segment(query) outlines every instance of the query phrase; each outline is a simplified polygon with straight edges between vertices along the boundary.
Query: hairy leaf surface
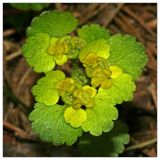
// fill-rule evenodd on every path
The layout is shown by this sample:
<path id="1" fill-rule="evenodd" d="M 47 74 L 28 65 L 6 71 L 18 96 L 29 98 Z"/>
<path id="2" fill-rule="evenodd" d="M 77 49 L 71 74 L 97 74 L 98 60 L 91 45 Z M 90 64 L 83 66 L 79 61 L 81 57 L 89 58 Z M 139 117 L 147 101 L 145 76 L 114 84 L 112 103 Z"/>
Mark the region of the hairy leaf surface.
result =
<path id="1" fill-rule="evenodd" d="M 123 69 L 124 72 L 129 74 L 132 75 L 133 79 L 136 80 L 140 75 L 143 68 L 147 61 L 147 55 L 145 54 L 145 50 L 143 45 L 141 43 L 137 42 L 136 41 L 135 37 L 128 35 L 121 36 L 120 33 L 109 38 L 108 43 L 110 46 L 110 56 L 108 60 L 111 65 L 115 65 L 122 69 Z"/>
<path id="2" fill-rule="evenodd" d="M 32 128 L 35 133 L 39 135 L 39 136 L 42 140 L 47 142 L 51 142 L 55 145 L 59 145 L 66 144 L 70 146 L 78 140 L 76 139 L 82 135 L 82 131 L 81 128 L 76 128 L 78 129 L 73 128 L 65 122 L 64 117 L 64 111 L 66 107 L 64 106 L 56 105 L 50 106 L 46 106 L 42 104 L 37 103 L 35 106 L 35 109 L 33 110 L 29 116 L 29 119 L 34 122 L 32 122 Z"/>
<path id="3" fill-rule="evenodd" d="M 74 17 L 71 13 L 67 12 L 55 11 L 44 11 L 39 17 L 35 17 L 32 21 L 31 26 L 27 29 L 27 33 L 29 36 L 34 35 L 38 33 L 45 33 L 49 35 L 51 37 L 60 37 L 64 36 L 69 33 L 73 31 L 76 27 L 78 24 L 78 20 L 74 18 Z"/>
<path id="4" fill-rule="evenodd" d="M 106 90 L 101 88 L 100 87 L 99 92 L 102 92 L 105 96 L 106 97 L 110 98 L 111 96 L 114 100 L 115 105 L 116 104 L 120 104 L 124 101 L 131 101 L 133 98 L 133 91 L 135 91 L 136 87 L 134 82 L 132 81 L 132 77 L 130 75 L 122 73 L 119 77 L 115 78 L 112 79 L 112 84 L 111 88 L 110 88 Z"/>
<path id="5" fill-rule="evenodd" d="M 89 43 L 89 42 L 94 41 L 100 39 L 107 39 L 111 36 L 110 35 L 109 31 L 97 24 L 92 24 L 88 25 L 85 25 L 81 28 L 78 30 L 78 33 L 79 37 L 85 40 Z"/>
<path id="6" fill-rule="evenodd" d="M 48 106 L 53 105 L 57 103 L 59 99 L 59 93 L 57 89 L 57 83 L 65 78 L 65 76 L 63 72 L 58 70 L 57 71 L 53 71 L 46 73 L 46 76 L 40 79 L 37 83 L 37 85 L 36 85 L 32 88 L 32 92 L 35 97 L 36 101 L 40 103 L 42 103 Z"/>
<path id="7" fill-rule="evenodd" d="M 87 115 L 87 119 L 82 125 L 82 129 L 86 132 L 88 132 L 89 131 L 92 135 L 97 136 L 101 135 L 103 131 L 104 132 L 108 132 L 112 129 L 114 124 L 113 121 L 114 119 L 115 121 L 118 117 L 118 112 L 114 105 L 112 97 L 106 97 L 105 92 L 100 92 L 95 96 L 94 100 L 95 104 L 93 108 L 91 109 L 86 109 Z"/>
<path id="8" fill-rule="evenodd" d="M 47 53 L 47 49 L 49 45 L 50 41 L 50 37 L 46 34 L 42 33 L 40 33 L 33 36 L 28 37 L 28 38 L 25 44 L 22 48 L 23 55 L 26 57 L 26 60 L 29 65 L 33 67 L 35 72 L 47 72 L 52 70 L 55 66 L 55 62 L 52 56 Z"/>

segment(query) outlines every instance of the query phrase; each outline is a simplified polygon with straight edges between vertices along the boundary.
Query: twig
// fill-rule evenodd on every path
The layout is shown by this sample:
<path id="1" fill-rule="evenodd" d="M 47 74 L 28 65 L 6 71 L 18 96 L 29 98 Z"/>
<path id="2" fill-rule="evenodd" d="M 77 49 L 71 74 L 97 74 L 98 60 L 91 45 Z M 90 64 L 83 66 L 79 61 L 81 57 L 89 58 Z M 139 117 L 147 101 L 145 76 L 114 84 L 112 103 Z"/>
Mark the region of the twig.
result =
<path id="1" fill-rule="evenodd" d="M 55 3 L 53 7 L 54 7 L 58 10 L 63 11 L 67 10 L 67 6 L 65 4 L 59 3 Z"/>
<path id="2" fill-rule="evenodd" d="M 17 31 L 14 29 L 8 29 L 3 32 L 3 37 L 7 37 L 15 33 Z"/>
<path id="3" fill-rule="evenodd" d="M 121 33 L 122 33 L 122 29 L 121 31 L 115 24 L 111 24 L 110 23 L 109 28 L 112 33 L 112 34 Z"/>
<path id="4" fill-rule="evenodd" d="M 126 6 L 127 7 L 123 7 L 123 11 L 133 18 L 139 23 L 140 23 L 141 26 L 148 32 L 153 36 L 156 37 L 156 34 L 147 26 L 148 25 L 143 22 L 145 21 L 143 21 L 136 15 Z"/>
<path id="5" fill-rule="evenodd" d="M 21 138 L 29 140 L 37 140 L 35 139 L 37 138 L 33 137 L 27 133 L 16 126 L 4 120 L 3 122 L 3 126 L 7 129 L 8 129 L 14 132 L 15 135 L 20 137 Z"/>
<path id="6" fill-rule="evenodd" d="M 144 43 L 144 40 L 140 35 L 135 29 L 136 28 L 132 28 L 134 27 L 129 23 L 128 24 L 128 20 L 127 22 L 126 19 L 125 15 L 119 12 L 118 14 L 121 18 L 124 23 L 124 26 L 125 24 L 128 31 L 129 32 L 134 35 L 136 35 L 137 39 L 143 43 Z"/>
<path id="7" fill-rule="evenodd" d="M 20 48 L 19 44 L 14 42 L 9 41 L 4 39 L 3 41 L 4 49 L 6 52 L 10 51 L 12 47 L 13 48 L 17 50 L 21 49 Z"/>
<path id="8" fill-rule="evenodd" d="M 26 136 L 27 135 L 26 132 L 25 132 L 19 128 L 8 122 L 4 120 L 3 123 L 3 125 L 4 127 L 9 129 L 15 132 L 19 132 L 21 135 L 25 135 Z"/>
<path id="9" fill-rule="evenodd" d="M 93 12 L 90 13 L 92 14 L 90 14 L 85 18 L 82 20 L 81 21 L 79 25 L 81 26 L 82 25 L 86 22 L 91 19 L 102 11 L 104 10 L 102 9 L 104 9 L 109 5 L 107 4 L 102 4 L 104 5 L 101 4 L 99 8 Z"/>
<path id="10" fill-rule="evenodd" d="M 4 120 L 3 123 L 3 125 L 4 127 L 13 131 L 18 135 L 21 135 L 22 137 L 26 137 L 27 133 L 26 135 L 26 132 L 17 127 L 10 123 Z"/>
<path id="11" fill-rule="evenodd" d="M 122 8 L 124 4 L 123 3 L 119 3 L 121 4 L 118 4 L 117 9 L 116 7 L 115 11 L 113 15 L 109 17 L 109 20 L 105 23 L 102 25 L 105 27 L 107 27 L 111 22 L 117 14 L 121 9 Z"/>
<path id="12" fill-rule="evenodd" d="M 146 42 L 146 47 L 147 45 L 150 50 L 154 59 L 156 59 L 155 56 L 157 56 L 157 46 L 156 42 L 149 42 L 147 44 Z M 156 39 L 154 40 L 156 41 Z"/>
<path id="13" fill-rule="evenodd" d="M 142 38 L 143 36 L 145 40 L 146 39 L 147 42 L 148 40 L 152 42 L 156 43 L 157 41 L 156 37 L 154 38 L 148 34 L 142 34 Z"/>
<path id="14" fill-rule="evenodd" d="M 17 89 L 17 93 L 19 91 L 20 87 L 25 81 L 31 72 L 32 70 L 32 68 L 28 68 L 24 75 L 22 76 L 18 84 Z"/>
<path id="15" fill-rule="evenodd" d="M 10 98 L 14 101 L 12 102 L 16 102 L 14 103 L 19 104 L 20 109 L 27 114 L 30 112 L 30 108 L 16 97 L 9 88 L 9 86 L 8 88 L 5 84 L 3 87 L 4 94 L 5 94 Z"/>
<path id="16" fill-rule="evenodd" d="M 156 143 L 157 142 L 157 138 L 153 138 L 153 139 L 143 142 L 139 144 L 134 145 L 126 148 L 125 151 L 127 151 L 139 149 L 143 148 Z"/>
<path id="17" fill-rule="evenodd" d="M 5 60 L 8 61 L 9 61 L 21 55 L 22 54 L 20 49 L 19 51 L 18 49 L 18 51 L 11 54 L 5 57 Z"/>
<path id="18" fill-rule="evenodd" d="M 148 64 L 147 66 L 154 71 L 157 72 L 157 64 L 156 59 L 154 59 L 152 52 L 150 48 L 146 48 L 147 53 L 149 58 L 147 59 L 149 59 Z"/>
<path id="19" fill-rule="evenodd" d="M 148 88 L 149 92 L 150 91 L 154 104 L 156 111 L 157 109 L 157 102 L 156 89 L 154 84 L 152 83 Z"/>
<path id="20" fill-rule="evenodd" d="M 154 127 L 156 126 L 150 121 L 149 123 L 149 127 L 151 132 L 151 134 L 153 138 L 157 136 L 156 131 L 158 130 Z"/>
<path id="21" fill-rule="evenodd" d="M 114 21 L 122 30 L 123 31 L 126 33 L 128 33 L 133 34 L 133 32 L 135 36 L 136 34 L 137 39 L 141 41 L 143 44 L 144 40 L 140 37 L 141 36 L 136 33 L 138 32 L 134 33 L 136 32 L 132 30 L 134 29 L 130 29 L 132 28 L 129 24 L 118 17 L 117 16 L 114 20 Z"/>
<path id="22" fill-rule="evenodd" d="M 158 20 L 154 19 L 148 22 L 147 23 L 148 27 L 152 29 L 155 29 L 157 26 L 157 21 Z"/>
<path id="23" fill-rule="evenodd" d="M 157 6 L 155 9 L 155 6 L 151 5 L 147 5 L 146 4 L 145 9 L 147 12 L 152 12 L 150 13 L 156 14 L 157 12 Z"/>

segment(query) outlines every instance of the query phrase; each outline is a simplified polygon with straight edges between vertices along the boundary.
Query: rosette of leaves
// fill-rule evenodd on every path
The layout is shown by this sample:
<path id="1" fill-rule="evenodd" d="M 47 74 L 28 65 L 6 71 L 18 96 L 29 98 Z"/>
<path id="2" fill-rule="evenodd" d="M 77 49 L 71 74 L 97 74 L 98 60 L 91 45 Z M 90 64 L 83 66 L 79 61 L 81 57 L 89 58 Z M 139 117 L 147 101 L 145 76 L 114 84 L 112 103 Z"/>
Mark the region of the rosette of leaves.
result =
<path id="1" fill-rule="evenodd" d="M 28 27 L 27 32 L 28 37 L 25 44 L 24 44 L 22 48 L 23 54 L 26 58 L 27 63 L 34 68 L 35 72 L 45 72 L 45 73 L 54 69 L 56 64 L 61 65 L 67 62 L 68 58 L 73 59 L 77 58 L 78 55 L 81 48 L 85 45 L 85 41 L 77 37 L 72 37 L 68 35 L 71 32 L 75 29 L 78 23 L 78 20 L 74 18 L 72 14 L 68 12 L 52 11 L 47 11 L 42 13 L 39 17 L 36 17 L 33 19 L 30 27 Z"/>
<path id="2" fill-rule="evenodd" d="M 100 136 L 104 132 L 112 131 L 114 124 L 113 122 L 118 118 L 118 112 L 115 105 L 127 101 L 132 100 L 135 89 L 135 80 L 140 76 L 142 68 L 143 68 L 147 60 L 142 44 L 138 43 L 133 36 L 119 34 L 111 36 L 108 30 L 95 24 L 91 25 L 86 25 L 78 30 L 78 36 L 67 35 L 76 28 L 78 21 L 68 12 L 50 11 L 42 13 L 39 17 L 34 18 L 29 28 L 28 26 L 27 33 L 28 37 L 22 49 L 27 61 L 29 65 L 33 67 L 36 72 L 45 72 L 45 76 L 39 80 L 36 85 L 32 88 L 32 92 L 35 97 L 36 103 L 35 108 L 30 115 L 29 118 L 32 122 L 32 130 L 39 135 L 42 140 L 58 145 L 64 144 L 71 145 L 82 135 L 82 132 L 88 132 L 94 136 Z M 71 76 L 67 77 L 61 70 L 51 71 L 55 68 L 55 64 L 60 65 L 67 63 L 68 59 L 75 60 L 79 65 L 78 60 L 80 61 L 83 67 L 75 67 L 73 66 Z"/>

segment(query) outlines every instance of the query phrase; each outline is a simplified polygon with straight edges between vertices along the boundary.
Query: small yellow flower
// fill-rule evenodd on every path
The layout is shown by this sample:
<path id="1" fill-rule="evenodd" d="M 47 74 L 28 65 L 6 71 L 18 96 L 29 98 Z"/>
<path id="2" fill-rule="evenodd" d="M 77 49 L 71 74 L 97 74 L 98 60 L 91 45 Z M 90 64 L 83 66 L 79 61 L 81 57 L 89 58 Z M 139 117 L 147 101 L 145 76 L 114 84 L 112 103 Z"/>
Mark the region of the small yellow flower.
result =
<path id="1" fill-rule="evenodd" d="M 74 86 L 73 83 L 74 85 L 74 80 L 71 78 L 65 78 L 65 79 L 59 82 L 57 86 L 57 87 L 59 90 L 61 94 L 61 95 L 65 92 L 72 92 L 74 90 Z"/>
<path id="2" fill-rule="evenodd" d="M 88 85 L 87 85 L 83 87 L 83 90 L 86 94 L 91 95 L 89 96 L 93 98 L 96 94 L 97 90 L 95 88 L 91 87 Z"/>
<path id="3" fill-rule="evenodd" d="M 120 76 L 121 72 L 122 74 L 122 69 L 116 66 L 110 66 L 109 69 L 111 70 L 112 74 L 111 73 L 111 78 L 118 78 L 116 77 Z"/>
<path id="4" fill-rule="evenodd" d="M 81 126 L 87 119 L 87 115 L 86 111 L 80 108 L 81 109 L 77 109 L 77 110 L 72 107 L 68 107 L 68 109 L 67 107 L 64 113 L 64 118 L 66 122 L 66 123 L 70 124 L 73 128 L 77 128 Z"/>

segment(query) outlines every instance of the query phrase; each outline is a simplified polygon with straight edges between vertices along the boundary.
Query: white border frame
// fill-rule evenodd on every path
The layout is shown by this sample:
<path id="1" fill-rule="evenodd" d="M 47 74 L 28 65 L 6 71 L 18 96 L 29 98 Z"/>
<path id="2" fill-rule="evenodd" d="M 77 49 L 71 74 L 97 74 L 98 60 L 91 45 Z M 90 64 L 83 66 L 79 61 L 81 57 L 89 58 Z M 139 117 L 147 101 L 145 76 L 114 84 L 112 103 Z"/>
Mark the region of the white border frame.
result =
<path id="1" fill-rule="evenodd" d="M 26 0 L 28 1 L 24 0 L 0 0 L 0 16 L 1 14 L 0 21 L 0 27 L 1 43 L 0 47 L 1 55 L 0 62 L 1 68 L 0 83 L 2 90 L 0 93 L 0 97 L 1 107 L 0 111 L 2 119 L 1 117 L 0 121 L 1 123 L 0 128 L 1 134 L 0 151 L 0 159 L 16 159 L 14 158 L 23 159 L 36 159 L 34 158 L 43 159 L 49 158 L 60 159 L 70 158 L 75 159 L 89 159 L 87 158 L 82 157 L 80 158 L 68 157 L 62 158 L 64 157 L 46 157 L 42 158 L 38 157 L 32 158 L 34 157 L 23 157 L 25 158 L 19 157 L 13 157 L 7 158 L 9 157 L 3 157 L 3 3 L 41 3 L 39 2 L 44 3 L 157 3 L 157 20 L 158 20 L 157 27 L 157 53 L 160 53 L 159 42 L 158 35 L 159 37 L 159 32 L 160 26 L 159 28 L 160 16 L 160 12 L 158 9 L 159 9 L 160 1 L 158 3 L 158 0 L 146 0 L 142 1 L 136 0 L 76 0 L 56 0 L 58 1 L 50 0 Z M 160 149 L 159 139 L 160 138 L 158 138 L 157 147 L 157 157 L 116 157 L 119 159 L 136 159 L 134 160 L 141 159 L 156 159 L 160 158 L 159 147 Z M 160 86 L 158 83 L 160 79 L 159 74 L 159 55 L 157 59 L 157 65 L 158 68 L 157 73 L 157 92 L 158 90 L 157 99 L 157 103 L 159 107 L 159 102 L 158 97 L 160 97 L 159 90 L 160 92 Z M 159 115 L 160 110 L 158 108 L 157 117 L 157 138 L 158 136 L 159 130 Z M 109 159 L 114 160 L 115 158 L 108 157 L 100 158 L 102 159 Z M 93 159 L 98 159 L 101 157 L 96 157 Z"/>

